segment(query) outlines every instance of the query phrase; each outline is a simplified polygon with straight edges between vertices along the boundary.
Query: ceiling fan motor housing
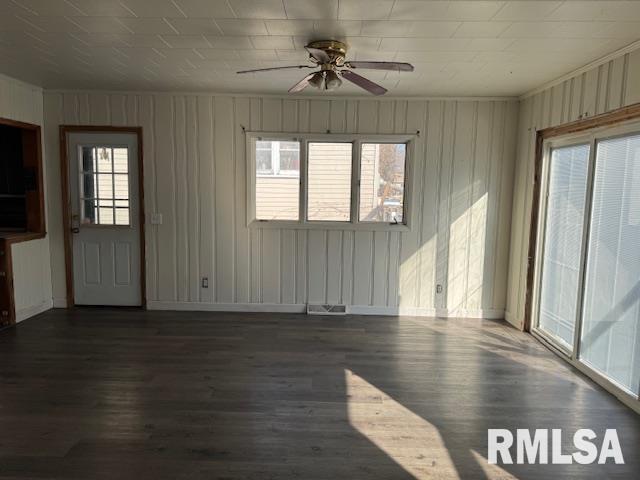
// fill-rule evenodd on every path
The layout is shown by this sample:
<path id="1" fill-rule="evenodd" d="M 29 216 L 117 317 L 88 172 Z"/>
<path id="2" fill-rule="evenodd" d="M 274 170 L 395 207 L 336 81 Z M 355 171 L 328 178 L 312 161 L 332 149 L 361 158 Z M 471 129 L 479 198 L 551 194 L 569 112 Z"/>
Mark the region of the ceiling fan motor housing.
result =
<path id="1" fill-rule="evenodd" d="M 334 40 L 323 40 L 319 41 L 309 42 L 308 47 L 325 51 L 331 60 L 331 63 L 337 66 L 342 66 L 344 63 L 347 51 L 347 45 L 342 42 Z"/>

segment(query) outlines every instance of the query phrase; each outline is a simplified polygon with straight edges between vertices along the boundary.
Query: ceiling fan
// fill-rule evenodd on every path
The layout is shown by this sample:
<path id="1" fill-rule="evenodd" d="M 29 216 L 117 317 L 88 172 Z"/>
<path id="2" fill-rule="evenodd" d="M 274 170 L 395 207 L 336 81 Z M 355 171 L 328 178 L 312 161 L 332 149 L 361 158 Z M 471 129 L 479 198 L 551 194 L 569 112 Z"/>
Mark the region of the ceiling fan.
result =
<path id="1" fill-rule="evenodd" d="M 320 70 L 310 73 L 289 89 L 289 93 L 298 93 L 310 85 L 320 90 L 334 90 L 343 83 L 340 77 L 344 78 L 374 95 L 383 95 L 388 90 L 353 71 L 359 69 L 367 69 L 393 71 L 413 71 L 414 67 L 410 63 L 375 61 L 349 61 L 345 60 L 347 49 L 347 45 L 343 42 L 332 40 L 313 41 L 305 47 L 313 65 L 298 65 L 239 71 L 236 73 L 241 74 L 297 68 L 299 69 L 320 67 Z"/>

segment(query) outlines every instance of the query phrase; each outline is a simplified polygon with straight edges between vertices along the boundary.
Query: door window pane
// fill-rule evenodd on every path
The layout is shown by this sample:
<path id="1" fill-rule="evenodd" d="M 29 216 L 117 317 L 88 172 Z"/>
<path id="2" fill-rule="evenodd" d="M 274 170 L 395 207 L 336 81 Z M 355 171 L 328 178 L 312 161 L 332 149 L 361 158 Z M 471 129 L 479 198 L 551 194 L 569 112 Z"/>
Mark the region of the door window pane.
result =
<path id="1" fill-rule="evenodd" d="M 81 170 L 80 177 L 80 199 L 82 207 L 81 216 L 83 224 L 104 225 L 130 225 L 128 159 L 128 149 L 123 147 L 83 146 L 80 153 Z M 127 203 L 120 205 L 114 203 L 116 199 Z"/>
<path id="2" fill-rule="evenodd" d="M 581 360 L 636 395 L 640 389 L 640 225 L 637 218 L 640 207 L 640 134 L 627 137 L 598 141 L 594 175 L 593 198 L 585 284 L 584 306 L 580 353 Z"/>
<path id="3" fill-rule="evenodd" d="M 256 141 L 256 192 L 256 220 L 290 220 L 295 221 L 299 220 L 300 198 L 300 142 L 263 141 Z"/>
<path id="4" fill-rule="evenodd" d="M 361 150 L 360 169 L 360 202 L 359 220 L 370 222 L 403 223 L 405 172 L 406 144 L 392 144 L 364 143 Z"/>
<path id="5" fill-rule="evenodd" d="M 350 221 L 351 192 L 352 150 L 352 143 L 309 143 L 308 154 L 308 219 L 314 221 Z"/>
<path id="6" fill-rule="evenodd" d="M 577 145 L 553 149 L 551 156 L 549 168 L 546 220 L 544 231 L 538 327 L 568 347 L 573 345 L 574 331 L 577 315 L 582 241 L 587 182 L 587 173 L 590 145 Z"/>

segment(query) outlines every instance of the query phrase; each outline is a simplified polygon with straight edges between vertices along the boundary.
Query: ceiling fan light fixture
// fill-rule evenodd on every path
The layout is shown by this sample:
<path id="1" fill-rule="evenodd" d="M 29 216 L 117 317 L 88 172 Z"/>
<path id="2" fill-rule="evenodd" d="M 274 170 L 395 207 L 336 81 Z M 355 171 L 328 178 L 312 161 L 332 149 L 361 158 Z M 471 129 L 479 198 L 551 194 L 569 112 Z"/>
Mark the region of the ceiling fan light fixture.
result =
<path id="1" fill-rule="evenodd" d="M 313 76 L 308 82 L 309 84 L 318 89 L 321 89 L 323 85 L 324 77 L 323 72 L 318 72 L 313 75 Z"/>
<path id="2" fill-rule="evenodd" d="M 328 70 L 325 75 L 325 90 L 333 90 L 341 86 L 342 82 L 337 73 L 332 70 Z"/>

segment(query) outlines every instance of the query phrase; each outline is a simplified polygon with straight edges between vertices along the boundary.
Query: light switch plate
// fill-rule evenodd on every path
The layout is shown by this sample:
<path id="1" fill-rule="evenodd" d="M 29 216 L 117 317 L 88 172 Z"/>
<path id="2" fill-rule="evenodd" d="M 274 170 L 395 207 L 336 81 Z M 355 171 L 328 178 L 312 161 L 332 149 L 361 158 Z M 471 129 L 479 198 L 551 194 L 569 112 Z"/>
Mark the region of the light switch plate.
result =
<path id="1" fill-rule="evenodd" d="M 161 225 L 163 222 L 163 218 L 161 213 L 153 213 L 151 216 L 151 217 L 150 221 L 152 225 Z"/>

